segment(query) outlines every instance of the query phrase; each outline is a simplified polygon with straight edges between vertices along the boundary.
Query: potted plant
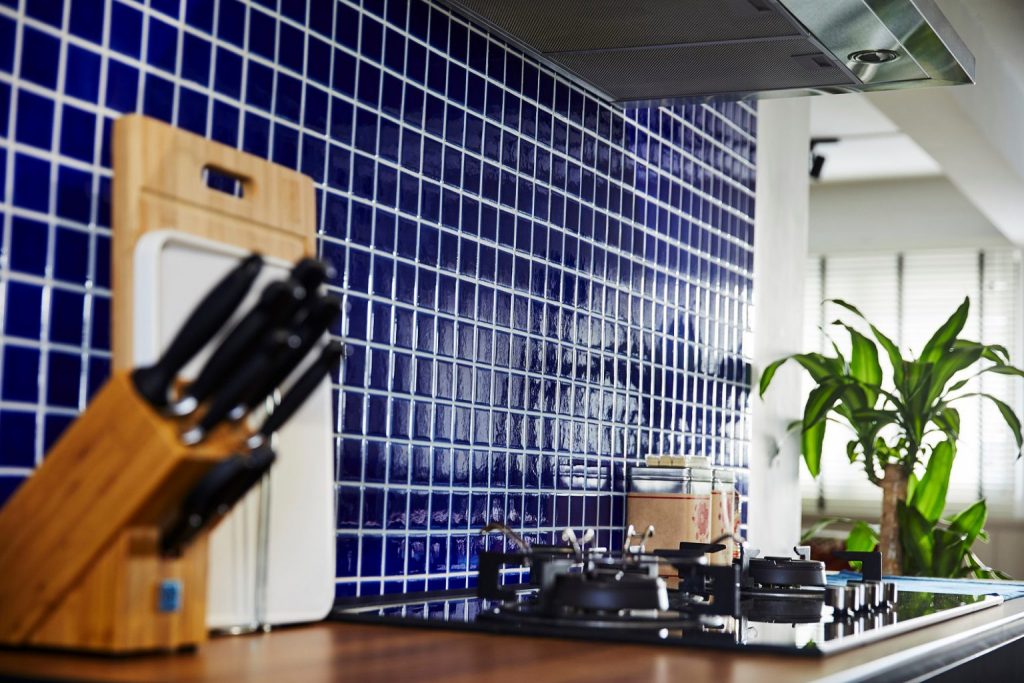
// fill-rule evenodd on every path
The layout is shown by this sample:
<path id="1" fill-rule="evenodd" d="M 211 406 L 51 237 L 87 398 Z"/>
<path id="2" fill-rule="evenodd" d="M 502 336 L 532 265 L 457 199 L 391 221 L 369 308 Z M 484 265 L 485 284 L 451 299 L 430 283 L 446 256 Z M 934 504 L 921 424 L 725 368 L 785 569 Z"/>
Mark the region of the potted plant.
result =
<path id="1" fill-rule="evenodd" d="M 1024 372 L 1011 365 L 1006 348 L 958 338 L 968 317 L 970 301 L 966 298 L 950 318 L 935 332 L 916 358 L 906 358 L 894 342 L 868 321 L 857 308 L 841 300 L 830 300 L 866 323 L 874 340 L 839 319 L 832 324 L 847 331 L 851 344 L 850 358 L 845 357 L 833 340 L 834 357 L 812 352 L 784 357 L 766 367 L 760 379 L 760 396 L 764 395 L 779 367 L 792 359 L 808 372 L 815 384 L 806 402 L 802 419 L 792 426 L 800 428 L 802 456 L 811 475 L 819 476 L 824 435 L 829 423 L 843 423 L 853 432 L 845 451 L 851 463 L 860 463 L 869 481 L 882 489 L 882 506 L 879 530 L 863 522 L 855 523 L 846 544 L 850 549 L 869 550 L 879 546 L 886 574 L 997 577 L 1006 576 L 983 565 L 970 548 L 977 538 L 987 539 L 983 527 L 988 511 L 982 499 L 946 521 L 942 518 L 960 427 L 959 400 L 979 396 L 995 404 L 1014 436 L 1019 453 L 1023 440 L 1020 420 L 1008 404 L 989 394 L 965 390 L 970 379 L 986 372 L 1024 376 Z M 884 381 L 879 346 L 891 367 L 891 377 Z M 816 531 L 835 520 L 826 520 L 811 530 Z"/>

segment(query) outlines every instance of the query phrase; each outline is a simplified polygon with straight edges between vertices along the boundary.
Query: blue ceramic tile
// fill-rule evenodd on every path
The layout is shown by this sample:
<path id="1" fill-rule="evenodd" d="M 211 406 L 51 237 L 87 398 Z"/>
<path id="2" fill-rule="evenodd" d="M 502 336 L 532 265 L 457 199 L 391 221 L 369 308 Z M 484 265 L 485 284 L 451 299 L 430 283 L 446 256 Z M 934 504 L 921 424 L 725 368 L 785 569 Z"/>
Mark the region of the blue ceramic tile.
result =
<path id="1" fill-rule="evenodd" d="M 38 392 L 40 351 L 36 349 L 10 345 L 6 345 L 3 350 L 3 359 L 5 371 L 0 389 L 0 398 L 6 401 L 33 403 L 38 400 Z"/>
<path id="2" fill-rule="evenodd" d="M 39 339 L 41 330 L 40 318 L 42 291 L 38 286 L 20 282 L 12 282 L 8 285 L 6 296 L 4 334 L 29 339 Z M 78 319 L 78 326 L 80 330 L 82 320 Z"/>
<path id="3" fill-rule="evenodd" d="M 83 295 L 77 292 L 54 288 L 52 291 L 50 307 L 50 322 L 49 339 L 54 342 L 75 346 L 82 345 L 84 321 L 84 308 L 85 300 Z M 12 334 L 9 323 L 7 333 Z M 38 328 L 35 335 L 38 336 Z"/>
<path id="4" fill-rule="evenodd" d="M 100 57 L 95 53 L 74 45 L 69 45 L 66 66 L 66 91 L 68 95 L 82 99 L 92 103 L 97 103 L 99 95 Z"/>
<path id="5" fill-rule="evenodd" d="M 35 466 L 35 449 L 36 417 L 34 413 L 12 410 L 0 410 L 0 440 L 5 446 L 0 455 L 0 466 L 30 468 Z"/>
<path id="6" fill-rule="evenodd" d="M 93 161 L 95 143 L 94 143 L 96 120 L 95 115 L 88 111 L 66 104 L 62 109 L 61 122 L 60 150 L 63 155 L 87 163 Z"/>
<path id="7" fill-rule="evenodd" d="M 23 31 L 22 42 L 21 69 L 20 76 L 25 79 L 41 86 L 52 89 L 56 87 L 59 52 L 59 40 L 41 30 L 25 26 Z"/>
<path id="8" fill-rule="evenodd" d="M 17 122 L 15 136 L 20 143 L 32 146 L 46 150 L 50 148 L 54 122 L 54 101 L 23 89 L 18 94 L 16 105 Z"/>
<path id="9" fill-rule="evenodd" d="M 129 57 L 139 58 L 141 49 L 142 23 L 142 13 L 134 7 L 121 2 L 115 1 L 111 8 L 110 48 Z"/>
<path id="10" fill-rule="evenodd" d="M 106 97 L 105 101 L 108 106 L 118 111 L 130 111 L 135 110 L 139 84 L 139 73 L 137 69 L 115 59 L 111 59 L 108 63 L 108 77 Z"/>
<path id="11" fill-rule="evenodd" d="M 147 53 L 147 63 L 170 72 L 174 72 L 176 66 L 177 52 L 178 30 L 166 22 L 152 17 L 148 24 Z"/>

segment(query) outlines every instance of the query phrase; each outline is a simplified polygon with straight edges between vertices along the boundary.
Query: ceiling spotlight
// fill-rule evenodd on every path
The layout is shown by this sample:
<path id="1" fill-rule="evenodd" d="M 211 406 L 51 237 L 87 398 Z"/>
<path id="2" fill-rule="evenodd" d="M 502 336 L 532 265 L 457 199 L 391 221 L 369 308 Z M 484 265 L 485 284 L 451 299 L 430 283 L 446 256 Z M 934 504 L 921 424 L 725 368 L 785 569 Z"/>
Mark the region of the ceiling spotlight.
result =
<path id="1" fill-rule="evenodd" d="M 830 144 L 839 142 L 839 138 L 832 137 L 826 138 L 812 138 L 810 144 L 809 172 L 812 179 L 819 180 L 821 176 L 826 159 L 823 155 L 815 153 L 815 148 L 821 144 Z"/>
<path id="2" fill-rule="evenodd" d="M 853 62 L 861 64 L 871 64 L 871 65 L 888 63 L 899 59 L 900 55 L 898 52 L 887 49 L 871 49 L 856 51 L 848 55 L 848 59 Z"/>

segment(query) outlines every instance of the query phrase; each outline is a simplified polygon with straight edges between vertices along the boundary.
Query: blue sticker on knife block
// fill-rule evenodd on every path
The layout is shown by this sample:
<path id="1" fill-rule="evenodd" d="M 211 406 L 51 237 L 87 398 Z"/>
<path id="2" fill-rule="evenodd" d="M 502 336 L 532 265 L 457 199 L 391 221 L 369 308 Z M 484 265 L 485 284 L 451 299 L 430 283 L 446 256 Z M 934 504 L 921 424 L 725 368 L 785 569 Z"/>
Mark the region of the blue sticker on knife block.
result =
<path id="1" fill-rule="evenodd" d="M 164 613 L 172 613 L 180 611 L 182 606 L 183 585 L 180 579 L 166 579 L 160 582 L 158 590 L 158 611 Z"/>

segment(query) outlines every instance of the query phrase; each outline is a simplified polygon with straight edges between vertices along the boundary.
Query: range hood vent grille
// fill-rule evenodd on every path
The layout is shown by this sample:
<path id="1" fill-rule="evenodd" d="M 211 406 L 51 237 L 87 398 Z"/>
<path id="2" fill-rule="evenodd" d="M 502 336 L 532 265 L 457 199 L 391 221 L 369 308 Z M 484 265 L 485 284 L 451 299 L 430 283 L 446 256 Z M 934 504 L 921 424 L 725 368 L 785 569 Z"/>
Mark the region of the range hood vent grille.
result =
<path id="1" fill-rule="evenodd" d="M 632 104 L 646 104 L 701 100 L 716 96 L 735 97 L 858 91 L 973 82 L 973 58 L 930 0 L 565 0 L 557 3 L 550 0 L 446 0 L 452 5 L 611 101 Z M 894 55 L 891 61 L 875 64 L 855 56 L 867 52 Z"/>

